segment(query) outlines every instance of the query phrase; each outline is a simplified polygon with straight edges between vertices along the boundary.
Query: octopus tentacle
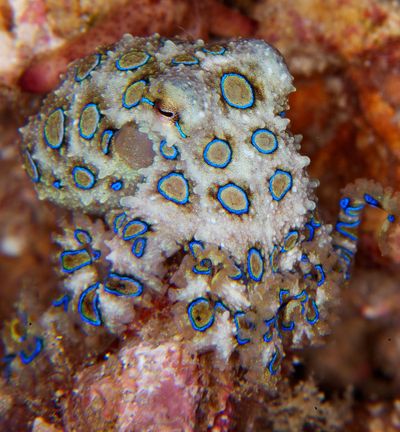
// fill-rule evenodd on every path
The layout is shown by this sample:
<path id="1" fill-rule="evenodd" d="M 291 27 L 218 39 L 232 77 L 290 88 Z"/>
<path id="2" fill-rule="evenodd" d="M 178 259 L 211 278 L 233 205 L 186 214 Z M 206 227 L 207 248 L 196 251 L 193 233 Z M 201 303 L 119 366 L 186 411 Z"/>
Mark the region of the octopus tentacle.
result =
<path id="1" fill-rule="evenodd" d="M 350 278 L 350 271 L 354 260 L 354 256 L 357 250 L 359 229 L 364 211 L 369 207 L 381 209 L 387 213 L 386 219 L 380 228 L 378 240 L 381 251 L 384 254 L 388 252 L 388 246 L 387 237 L 391 226 L 400 215 L 400 193 L 394 193 L 391 188 L 385 188 L 378 183 L 363 179 L 359 179 L 354 183 L 349 185 L 344 188 L 340 202 L 340 210 L 333 235 L 333 245 L 337 252 L 342 271 L 346 280 Z"/>

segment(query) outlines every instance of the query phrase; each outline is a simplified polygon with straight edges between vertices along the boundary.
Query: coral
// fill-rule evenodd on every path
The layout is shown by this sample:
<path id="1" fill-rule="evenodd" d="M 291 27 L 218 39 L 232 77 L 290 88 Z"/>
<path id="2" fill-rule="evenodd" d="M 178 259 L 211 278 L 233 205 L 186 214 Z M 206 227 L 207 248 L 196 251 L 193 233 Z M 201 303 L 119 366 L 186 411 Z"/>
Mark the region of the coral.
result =
<path id="1" fill-rule="evenodd" d="M 0 2 L 0 83 L 10 86 L 20 86 L 28 91 L 41 92 L 51 91 L 58 83 L 60 74 L 64 72 L 70 62 L 91 53 L 101 45 L 109 45 L 119 40 L 124 33 L 133 33 L 137 35 L 144 35 L 156 32 L 172 36 L 179 33 L 186 36 L 208 38 L 210 34 L 226 37 L 232 36 L 240 32 L 244 36 L 250 36 L 254 31 L 254 22 L 249 18 L 215 0 L 206 0 L 197 4 L 187 0 L 141 0 L 83 1 L 73 1 L 63 2 L 51 0 L 35 0 L 34 4 L 28 0 L 13 2 L 6 0 Z"/>

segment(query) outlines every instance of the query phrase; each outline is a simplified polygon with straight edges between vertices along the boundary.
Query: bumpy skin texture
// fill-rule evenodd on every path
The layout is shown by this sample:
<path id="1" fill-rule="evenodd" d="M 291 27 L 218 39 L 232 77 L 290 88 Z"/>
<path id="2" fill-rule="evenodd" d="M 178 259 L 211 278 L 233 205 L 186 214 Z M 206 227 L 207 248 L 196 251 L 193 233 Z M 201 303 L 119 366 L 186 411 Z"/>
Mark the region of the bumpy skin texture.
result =
<path id="1" fill-rule="evenodd" d="M 355 247 L 357 221 L 364 204 L 371 204 L 359 191 L 356 211 L 350 198 L 342 202 L 343 214 L 333 243 L 329 227 L 318 220 L 313 189 L 316 184 L 307 177 L 306 169 L 310 159 L 299 154 L 299 140 L 287 130 L 289 122 L 282 113 L 287 107 L 287 95 L 294 90 L 291 77 L 280 55 L 264 41 L 241 40 L 210 46 L 201 41 L 166 40 L 159 37 L 137 38 L 127 35 L 117 45 L 79 61 L 70 68 L 61 86 L 45 100 L 41 112 L 23 129 L 25 166 L 40 196 L 73 210 L 74 222 L 59 241 L 63 249 L 60 255 L 60 267 L 66 278 L 64 284 L 68 294 L 55 304 L 66 307 L 72 298 L 72 313 L 78 312 L 87 327 L 106 326 L 110 331 L 119 334 L 129 328 L 140 308 L 153 308 L 159 298 L 167 298 L 173 315 L 172 323 L 163 329 L 165 338 L 179 336 L 197 352 L 216 350 L 216 364 L 223 367 L 236 349 L 250 377 L 274 385 L 286 347 L 302 347 L 308 341 L 315 342 L 328 331 L 328 309 L 336 303 L 338 287 L 346 278 Z"/>

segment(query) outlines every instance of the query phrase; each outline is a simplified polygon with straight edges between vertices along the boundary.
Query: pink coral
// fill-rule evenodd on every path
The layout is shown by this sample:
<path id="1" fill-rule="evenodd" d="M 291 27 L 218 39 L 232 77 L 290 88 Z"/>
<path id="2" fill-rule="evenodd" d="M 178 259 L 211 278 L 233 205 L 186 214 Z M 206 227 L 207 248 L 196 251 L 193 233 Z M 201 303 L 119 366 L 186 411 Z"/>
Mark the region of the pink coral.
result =
<path id="1" fill-rule="evenodd" d="M 138 35 L 146 35 L 156 32 L 166 35 L 182 34 L 189 37 L 201 37 L 207 39 L 210 33 L 225 37 L 233 36 L 240 33 L 244 36 L 250 36 L 255 29 L 253 20 L 215 0 L 208 0 L 194 4 L 189 0 L 114 0 L 106 2 L 99 0 L 87 2 L 55 2 L 51 0 L 22 0 L 3 7 L 0 1 L 0 84 L 14 86 L 18 83 L 25 90 L 36 92 L 47 92 L 53 89 L 59 79 L 59 75 L 65 72 L 68 64 L 75 59 L 89 54 L 100 46 L 114 43 L 125 33 L 132 33 Z"/>
<path id="2" fill-rule="evenodd" d="M 86 369 L 78 375 L 70 409 L 84 411 L 95 425 L 92 430 L 100 430 L 108 424 L 113 424 L 116 431 L 144 430 L 149 431 L 188 431 L 193 430 L 196 418 L 196 411 L 201 395 L 200 377 L 196 359 L 180 344 L 176 342 L 167 343 L 156 346 L 144 342 L 137 345 L 135 340 L 121 350 L 117 358 L 113 357 L 107 361 Z M 83 425 L 74 422 L 71 410 L 67 415 L 72 422 L 67 427 L 80 429 Z"/>

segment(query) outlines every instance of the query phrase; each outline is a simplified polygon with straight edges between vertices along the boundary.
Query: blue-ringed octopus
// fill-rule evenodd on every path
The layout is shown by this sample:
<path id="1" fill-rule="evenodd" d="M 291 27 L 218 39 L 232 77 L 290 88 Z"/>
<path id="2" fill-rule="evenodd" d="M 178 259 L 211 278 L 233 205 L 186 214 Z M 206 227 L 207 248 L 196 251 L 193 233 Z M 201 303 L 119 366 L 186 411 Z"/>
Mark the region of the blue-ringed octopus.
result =
<path id="1" fill-rule="evenodd" d="M 98 52 L 71 65 L 58 88 L 46 98 L 39 113 L 22 129 L 24 166 L 40 198 L 71 210 L 74 223 L 64 221 L 65 234 L 57 238 L 61 248 L 58 263 L 63 280 L 63 294 L 52 302 L 59 312 L 76 315 L 88 332 L 101 328 L 120 336 L 128 329 L 141 309 L 154 311 L 153 328 L 159 338 L 178 338 L 197 353 L 214 351 L 215 364 L 223 369 L 235 353 L 249 378 L 273 387 L 279 378 L 283 359 L 288 350 L 319 342 L 330 330 L 332 312 L 339 302 L 341 289 L 349 278 L 357 243 L 357 233 L 362 213 L 367 206 L 383 208 L 388 216 L 382 230 L 382 245 L 388 228 L 399 213 L 398 197 L 373 182 L 359 181 L 344 190 L 337 223 L 333 228 L 319 218 L 315 192 L 318 182 L 308 177 L 309 158 L 300 154 L 300 137 L 291 134 L 285 112 L 288 108 L 288 94 L 294 91 L 293 80 L 280 54 L 264 41 L 243 39 L 207 44 L 202 41 L 168 40 L 157 35 L 145 38 L 127 35 L 112 48 L 100 48 Z M 31 335 L 30 348 L 15 351 L 23 363 L 31 363 L 50 343 L 38 335 Z M 168 324 L 157 329 L 157 315 L 164 306 L 170 315 Z"/>

